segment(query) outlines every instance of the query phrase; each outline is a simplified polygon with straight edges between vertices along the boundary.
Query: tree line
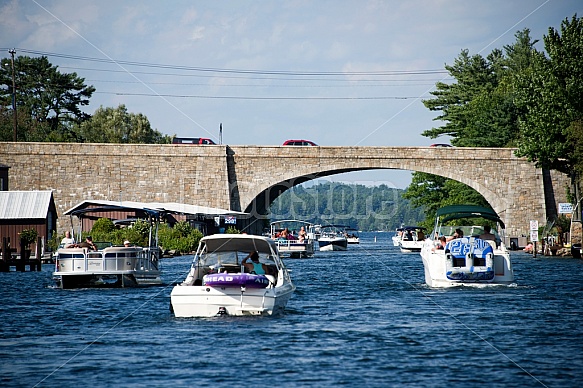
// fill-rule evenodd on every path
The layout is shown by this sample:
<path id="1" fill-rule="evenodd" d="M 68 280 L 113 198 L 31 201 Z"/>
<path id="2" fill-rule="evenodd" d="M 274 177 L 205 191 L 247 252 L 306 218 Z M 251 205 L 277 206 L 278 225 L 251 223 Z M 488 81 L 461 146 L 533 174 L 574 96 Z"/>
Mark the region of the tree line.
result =
<path id="1" fill-rule="evenodd" d="M 303 185 L 296 186 L 286 191 L 273 202 L 270 208 L 272 221 L 294 219 L 324 225 L 332 224 L 348 226 L 359 230 L 366 231 L 386 230 L 393 231 L 402 224 L 413 225 L 424 219 L 424 209 L 412 207 L 410 201 L 404 198 L 402 189 L 391 188 L 383 184 L 379 186 L 366 186 L 358 184 L 351 184 L 331 182 L 317 184 L 310 187 Z"/>

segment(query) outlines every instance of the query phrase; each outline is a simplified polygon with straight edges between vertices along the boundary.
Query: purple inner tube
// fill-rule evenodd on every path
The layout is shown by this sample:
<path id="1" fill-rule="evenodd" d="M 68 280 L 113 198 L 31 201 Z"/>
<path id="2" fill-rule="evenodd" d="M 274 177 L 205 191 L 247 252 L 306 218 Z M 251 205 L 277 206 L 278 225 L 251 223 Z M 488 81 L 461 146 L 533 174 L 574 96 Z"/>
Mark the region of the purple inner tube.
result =
<path id="1" fill-rule="evenodd" d="M 215 273 L 217 274 L 208 274 L 203 277 L 203 284 L 210 286 L 235 287 L 245 286 L 251 288 L 266 288 L 269 284 L 269 280 L 266 276 L 246 273 L 242 274 Z"/>

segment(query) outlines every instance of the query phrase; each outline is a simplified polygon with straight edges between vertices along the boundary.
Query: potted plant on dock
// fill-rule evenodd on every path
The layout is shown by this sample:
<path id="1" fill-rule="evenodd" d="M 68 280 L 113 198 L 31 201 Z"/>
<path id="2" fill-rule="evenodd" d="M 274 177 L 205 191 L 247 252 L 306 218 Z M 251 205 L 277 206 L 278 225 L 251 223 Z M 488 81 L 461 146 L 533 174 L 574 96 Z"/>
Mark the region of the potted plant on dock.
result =
<path id="1" fill-rule="evenodd" d="M 21 251 L 21 258 L 26 259 L 30 258 L 31 251 L 30 246 L 31 244 L 36 242 L 38 236 L 38 232 L 34 229 L 25 229 L 19 233 L 22 248 L 24 246 L 24 256 Z"/>

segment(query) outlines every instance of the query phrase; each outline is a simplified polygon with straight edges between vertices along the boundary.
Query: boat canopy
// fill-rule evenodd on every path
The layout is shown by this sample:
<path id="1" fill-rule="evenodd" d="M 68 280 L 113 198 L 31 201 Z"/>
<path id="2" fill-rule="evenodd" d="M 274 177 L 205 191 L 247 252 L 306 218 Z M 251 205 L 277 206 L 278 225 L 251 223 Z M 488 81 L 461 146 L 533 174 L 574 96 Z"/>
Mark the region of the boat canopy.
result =
<path id="1" fill-rule="evenodd" d="M 232 234 L 216 234 L 201 238 L 201 244 L 206 244 L 206 252 L 221 252 L 236 251 L 249 252 L 256 251 L 260 253 L 266 253 L 277 252 L 277 247 L 275 243 L 272 239 L 263 236 Z"/>
<path id="2" fill-rule="evenodd" d="M 436 214 L 438 218 L 441 217 L 443 222 L 456 219 L 467 218 L 472 218 L 479 217 L 494 221 L 500 224 L 503 229 L 505 228 L 504 222 L 500 218 L 494 210 L 476 205 L 451 205 L 438 209 Z"/>
<path id="3" fill-rule="evenodd" d="M 404 226 L 397 229 L 401 231 L 406 230 L 423 230 L 427 229 L 425 227 L 417 226 Z"/>
<path id="4" fill-rule="evenodd" d="M 152 209 L 136 207 L 116 206 L 101 206 L 103 207 L 84 208 L 80 209 L 70 210 L 63 214 L 69 214 L 73 216 L 81 217 L 86 214 L 103 212 L 122 211 L 134 210 L 137 211 L 142 212 L 152 217 L 158 217 L 163 211 L 156 209 Z"/>
<path id="5" fill-rule="evenodd" d="M 296 223 L 306 225 L 312 225 L 312 223 L 305 221 L 299 220 L 295 220 L 291 219 L 289 220 L 279 220 L 271 222 L 270 225 L 277 225 L 287 223 Z"/>

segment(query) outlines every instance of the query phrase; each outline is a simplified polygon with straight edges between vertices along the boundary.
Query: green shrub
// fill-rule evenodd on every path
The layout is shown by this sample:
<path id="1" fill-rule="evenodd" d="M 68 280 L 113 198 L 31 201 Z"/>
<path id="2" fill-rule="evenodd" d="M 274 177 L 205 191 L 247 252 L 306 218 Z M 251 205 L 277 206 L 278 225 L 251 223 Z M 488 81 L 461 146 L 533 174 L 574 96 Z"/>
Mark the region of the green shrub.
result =
<path id="1" fill-rule="evenodd" d="M 167 224 L 161 224 L 158 235 L 159 237 L 159 245 L 165 250 L 174 250 L 183 253 L 188 253 L 194 251 L 197 247 L 200 240 L 203 237 L 201 232 L 193 228 L 186 222 L 183 221 L 175 224 L 174 229 Z"/>
<path id="2" fill-rule="evenodd" d="M 24 243 L 25 247 L 29 247 L 31 243 L 36 243 L 38 235 L 38 232 L 34 229 L 25 229 L 19 233 L 20 239 L 22 243 Z"/>

